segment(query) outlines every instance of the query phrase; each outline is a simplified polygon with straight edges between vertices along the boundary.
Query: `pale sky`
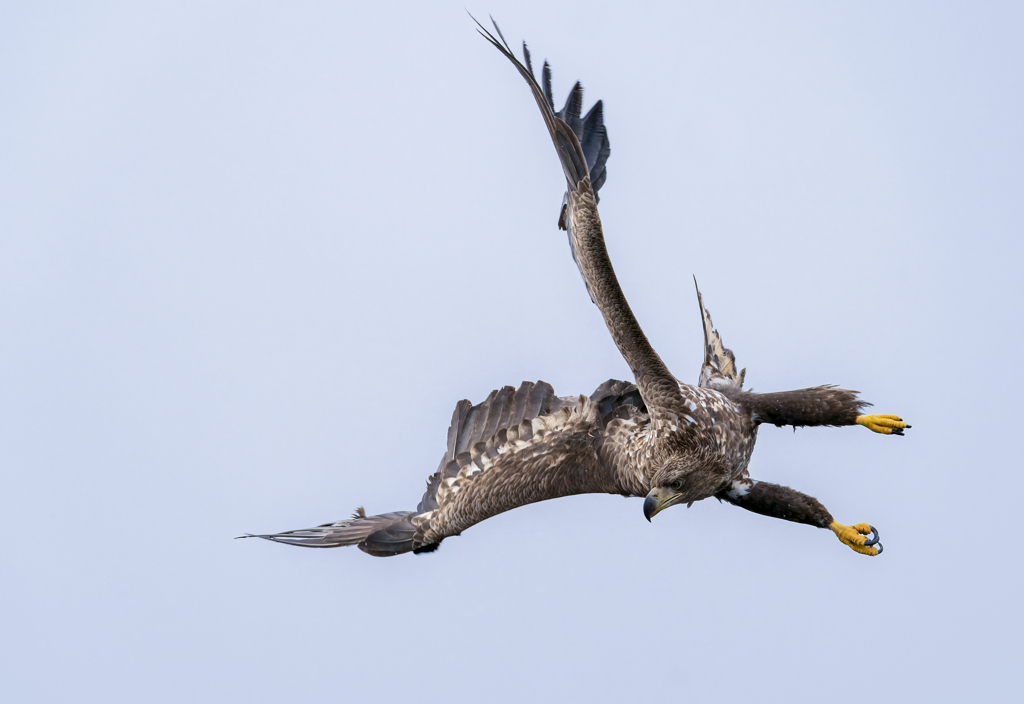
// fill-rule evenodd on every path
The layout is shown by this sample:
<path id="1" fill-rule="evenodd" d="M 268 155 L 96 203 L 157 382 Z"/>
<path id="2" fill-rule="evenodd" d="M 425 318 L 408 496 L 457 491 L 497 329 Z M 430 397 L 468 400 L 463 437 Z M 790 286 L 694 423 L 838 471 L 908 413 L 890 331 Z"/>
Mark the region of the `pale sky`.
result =
<path id="1" fill-rule="evenodd" d="M 857 429 L 762 429 L 750 474 L 816 495 L 842 523 L 871 522 L 881 531 L 885 554 L 867 559 L 842 546 L 830 532 L 755 515 L 712 499 L 644 521 L 641 500 L 588 495 L 527 506 L 481 523 L 427 555 L 375 559 L 355 549 L 306 550 L 233 536 L 300 528 L 345 518 L 360 504 L 372 513 L 414 508 L 442 453 L 454 403 L 541 378 L 562 395 L 588 394 L 604 380 L 629 374 L 587 295 L 556 222 L 565 180 L 525 82 L 476 32 L 461 3 L 370 4 L 326 3 L 6 3 L 0 11 L 0 520 L 5 538 L 0 573 L 0 699 L 12 702 L 461 702 L 1008 701 L 1022 695 L 1019 412 L 1024 194 L 1024 5 L 1007 2 L 566 3 L 494 1 L 468 10 L 498 19 L 508 41 L 552 62 L 557 101 L 580 79 L 589 104 L 602 97 L 612 150 L 600 207 L 609 249 L 625 293 L 654 346 L 681 380 L 697 381 L 703 340 L 691 276 L 696 275 L 718 329 L 759 392 L 837 382 L 915 426 L 901 440 Z"/>

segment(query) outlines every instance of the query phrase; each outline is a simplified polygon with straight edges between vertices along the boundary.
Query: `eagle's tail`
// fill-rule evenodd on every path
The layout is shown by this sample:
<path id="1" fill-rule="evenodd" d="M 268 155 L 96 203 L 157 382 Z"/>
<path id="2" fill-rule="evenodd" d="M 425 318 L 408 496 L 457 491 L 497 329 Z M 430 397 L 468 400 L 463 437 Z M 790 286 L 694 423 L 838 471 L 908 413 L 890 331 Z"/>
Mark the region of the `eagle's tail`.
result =
<path id="1" fill-rule="evenodd" d="M 724 346 L 720 335 L 714 327 L 711 317 L 704 305 L 701 293 L 694 276 L 695 287 L 702 319 L 704 334 L 704 350 L 705 356 L 700 377 L 699 386 L 704 387 L 713 385 L 714 378 L 724 379 L 741 389 L 743 385 L 746 369 L 738 371 L 735 357 L 732 351 Z"/>
<path id="2" fill-rule="evenodd" d="M 391 556 L 413 551 L 413 540 L 416 530 L 410 519 L 418 513 L 414 511 L 392 512 L 368 517 L 361 506 L 349 520 L 322 525 L 314 528 L 287 531 L 275 534 L 247 535 L 238 537 L 256 537 L 291 545 L 318 548 L 330 548 L 355 545 L 365 552 L 375 556 Z"/>

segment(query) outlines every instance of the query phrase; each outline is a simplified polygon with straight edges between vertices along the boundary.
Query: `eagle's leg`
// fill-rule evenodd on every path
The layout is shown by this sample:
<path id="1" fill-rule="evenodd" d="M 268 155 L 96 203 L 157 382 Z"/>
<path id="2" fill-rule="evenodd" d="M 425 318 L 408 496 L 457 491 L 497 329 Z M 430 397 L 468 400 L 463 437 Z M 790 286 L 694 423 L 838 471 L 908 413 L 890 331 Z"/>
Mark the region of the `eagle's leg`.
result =
<path id="1" fill-rule="evenodd" d="M 861 415 L 861 411 L 870 404 L 858 399 L 857 392 L 830 386 L 822 386 L 793 391 L 770 393 L 734 392 L 731 397 L 747 410 L 758 423 L 768 423 L 778 426 L 837 426 L 862 425 L 877 433 L 891 435 L 903 435 L 903 430 L 911 427 L 898 416 L 889 414 Z"/>
<path id="2" fill-rule="evenodd" d="M 717 498 L 758 514 L 832 530 L 842 542 L 858 553 L 873 556 L 882 553 L 882 546 L 878 541 L 878 532 L 872 527 L 865 523 L 848 526 L 836 522 L 826 508 L 815 498 L 787 487 L 744 477 L 733 481 L 729 488 L 718 493 Z"/>
<path id="3" fill-rule="evenodd" d="M 890 414 L 876 414 L 872 415 L 864 415 L 858 416 L 855 420 L 856 424 L 863 425 L 874 432 L 882 434 L 904 435 L 903 429 L 912 427 L 903 421 L 899 416 Z"/>

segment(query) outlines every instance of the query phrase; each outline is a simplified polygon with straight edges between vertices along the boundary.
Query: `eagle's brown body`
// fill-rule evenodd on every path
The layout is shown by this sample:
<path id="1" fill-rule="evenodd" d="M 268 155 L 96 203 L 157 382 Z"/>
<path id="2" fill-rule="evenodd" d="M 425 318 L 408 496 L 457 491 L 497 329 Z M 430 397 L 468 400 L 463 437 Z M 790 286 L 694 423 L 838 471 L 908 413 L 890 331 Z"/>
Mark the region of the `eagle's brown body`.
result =
<path id="1" fill-rule="evenodd" d="M 604 241 L 596 194 L 606 177 L 605 163 L 610 152 L 600 101 L 581 118 L 582 90 L 577 82 L 562 112 L 554 112 L 548 65 L 543 65 L 543 87 L 534 79 L 528 50 L 524 47 L 525 65 L 516 60 L 507 45 L 482 28 L 484 36 L 513 63 L 533 91 L 566 176 L 567 190 L 558 224 L 568 232 L 571 249 L 591 298 L 601 312 L 613 340 L 634 375 L 635 384 L 610 379 L 589 396 L 559 397 L 544 381 L 496 390 L 480 405 L 460 401 L 453 414 L 446 451 L 416 510 L 369 516 L 360 509 L 352 519 L 305 530 L 257 536 L 280 542 L 311 547 L 356 546 L 378 556 L 433 551 L 441 541 L 497 514 L 529 503 L 576 494 L 601 493 L 645 498 L 644 513 L 648 519 L 668 506 L 715 497 L 761 514 L 832 529 L 844 543 L 865 554 L 877 554 L 876 540 L 866 541 L 867 523 L 851 527 L 838 524 L 818 500 L 785 487 L 752 480 L 747 472 L 759 425 L 865 425 L 877 432 L 901 434 L 906 424 L 894 416 L 859 416 L 864 403 L 851 391 L 828 386 L 761 395 L 743 390 L 745 371 L 737 371 L 733 353 L 725 348 L 697 291 L 704 332 L 705 359 L 697 387 L 681 383 L 673 376 L 645 336 L 618 283 Z"/>

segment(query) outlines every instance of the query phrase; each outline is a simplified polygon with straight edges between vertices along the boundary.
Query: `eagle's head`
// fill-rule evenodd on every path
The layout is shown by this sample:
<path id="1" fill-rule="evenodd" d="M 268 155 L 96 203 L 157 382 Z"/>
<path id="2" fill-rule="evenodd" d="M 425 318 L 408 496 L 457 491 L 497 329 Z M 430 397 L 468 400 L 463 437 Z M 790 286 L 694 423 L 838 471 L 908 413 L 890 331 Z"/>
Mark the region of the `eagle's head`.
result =
<path id="1" fill-rule="evenodd" d="M 670 459 L 662 468 L 657 471 L 651 483 L 651 489 L 645 499 L 643 507 L 644 514 L 648 521 L 655 515 L 668 507 L 683 503 L 689 504 L 712 496 L 721 483 L 724 474 L 716 468 L 706 466 L 691 456 Z"/>

